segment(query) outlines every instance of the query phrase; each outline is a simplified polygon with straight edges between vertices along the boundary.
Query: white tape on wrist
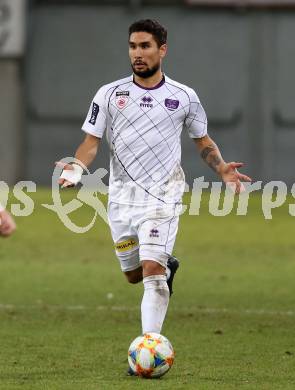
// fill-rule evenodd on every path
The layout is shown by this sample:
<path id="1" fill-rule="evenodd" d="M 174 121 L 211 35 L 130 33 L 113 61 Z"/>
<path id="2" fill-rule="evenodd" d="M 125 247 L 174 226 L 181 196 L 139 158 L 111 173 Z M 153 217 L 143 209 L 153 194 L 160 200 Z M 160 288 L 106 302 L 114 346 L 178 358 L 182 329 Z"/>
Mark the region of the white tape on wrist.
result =
<path id="1" fill-rule="evenodd" d="M 73 169 L 72 170 L 66 169 L 64 169 L 60 177 L 62 179 L 64 179 L 75 185 L 79 183 L 81 180 L 83 172 L 83 168 L 79 165 L 74 163 L 75 164 L 72 164 Z"/>
<path id="2" fill-rule="evenodd" d="M 4 211 L 5 209 L 0 202 L 0 212 Z"/>

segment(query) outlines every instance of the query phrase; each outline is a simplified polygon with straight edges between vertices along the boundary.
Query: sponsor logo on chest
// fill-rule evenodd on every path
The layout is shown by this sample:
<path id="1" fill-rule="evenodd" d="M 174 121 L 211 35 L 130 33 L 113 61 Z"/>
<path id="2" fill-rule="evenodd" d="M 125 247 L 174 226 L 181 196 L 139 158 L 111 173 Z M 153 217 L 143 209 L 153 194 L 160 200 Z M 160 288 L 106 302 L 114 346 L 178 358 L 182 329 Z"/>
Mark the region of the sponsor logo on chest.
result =
<path id="1" fill-rule="evenodd" d="M 152 101 L 153 101 L 152 97 L 148 96 L 144 96 L 141 100 L 140 107 L 145 108 L 153 108 L 153 106 Z"/>

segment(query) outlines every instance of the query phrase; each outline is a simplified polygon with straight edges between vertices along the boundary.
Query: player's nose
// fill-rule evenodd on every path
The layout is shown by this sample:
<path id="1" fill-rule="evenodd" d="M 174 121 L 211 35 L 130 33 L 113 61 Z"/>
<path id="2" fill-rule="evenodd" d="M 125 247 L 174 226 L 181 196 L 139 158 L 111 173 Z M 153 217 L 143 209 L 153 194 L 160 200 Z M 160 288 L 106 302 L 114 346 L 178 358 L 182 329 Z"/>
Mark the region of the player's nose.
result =
<path id="1" fill-rule="evenodd" d="M 139 47 L 137 47 L 134 51 L 134 55 L 136 59 L 141 59 L 142 57 L 142 49 Z"/>

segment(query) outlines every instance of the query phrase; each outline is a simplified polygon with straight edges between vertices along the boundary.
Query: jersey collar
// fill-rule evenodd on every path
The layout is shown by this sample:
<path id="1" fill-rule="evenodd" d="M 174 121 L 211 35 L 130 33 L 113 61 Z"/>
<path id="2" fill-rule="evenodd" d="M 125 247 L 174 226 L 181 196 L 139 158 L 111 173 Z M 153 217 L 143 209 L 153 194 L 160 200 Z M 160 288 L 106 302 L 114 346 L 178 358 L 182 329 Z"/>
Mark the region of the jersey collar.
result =
<path id="1" fill-rule="evenodd" d="M 165 82 L 165 76 L 163 73 L 163 77 L 161 81 L 155 86 L 150 88 L 146 87 L 144 87 L 139 84 L 134 80 L 134 76 L 132 76 L 133 78 L 133 83 L 140 88 L 146 90 L 154 90 L 160 88 Z"/>

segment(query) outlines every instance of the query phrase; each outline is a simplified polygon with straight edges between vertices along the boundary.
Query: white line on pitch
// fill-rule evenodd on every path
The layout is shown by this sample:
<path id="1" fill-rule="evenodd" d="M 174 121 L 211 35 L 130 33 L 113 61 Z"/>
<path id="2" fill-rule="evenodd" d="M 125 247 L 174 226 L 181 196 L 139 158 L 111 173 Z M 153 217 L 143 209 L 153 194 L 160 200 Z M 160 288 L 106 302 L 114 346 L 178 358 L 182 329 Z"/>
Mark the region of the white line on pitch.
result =
<path id="1" fill-rule="evenodd" d="M 139 306 L 125 306 L 103 305 L 96 306 L 74 305 L 55 305 L 43 303 L 41 303 L 34 305 L 24 305 L 4 304 L 0 304 L 0 311 L 34 310 L 48 310 L 55 311 L 59 310 L 72 311 L 103 311 L 107 310 L 109 311 L 128 312 L 139 311 Z M 219 308 L 213 308 L 193 306 L 191 307 L 172 307 L 168 310 L 171 312 L 193 313 L 218 314 L 234 314 L 253 315 L 257 315 L 282 316 L 286 316 L 291 317 L 295 316 L 295 311 L 289 310 L 285 311 L 281 311 L 261 309 L 241 309 Z"/>

